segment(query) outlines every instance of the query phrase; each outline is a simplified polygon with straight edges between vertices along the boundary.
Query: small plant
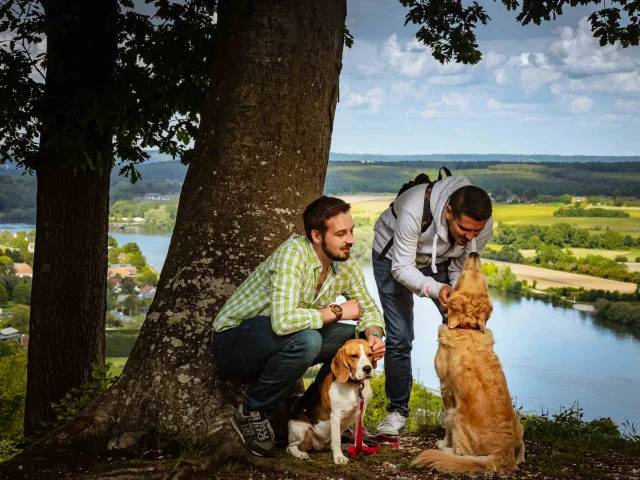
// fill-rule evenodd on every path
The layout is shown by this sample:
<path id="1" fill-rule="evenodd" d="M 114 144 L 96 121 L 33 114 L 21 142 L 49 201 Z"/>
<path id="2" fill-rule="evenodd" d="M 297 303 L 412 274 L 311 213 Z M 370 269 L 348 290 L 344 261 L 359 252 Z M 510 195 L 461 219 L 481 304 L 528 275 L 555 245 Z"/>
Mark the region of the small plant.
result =
<path id="1" fill-rule="evenodd" d="M 407 421 L 407 431 L 424 433 L 436 430 L 441 430 L 439 418 L 439 413 L 442 408 L 442 401 L 440 397 L 432 393 L 424 386 L 414 381 L 409 402 L 409 406 L 411 411 Z M 386 417 L 387 413 L 386 406 L 388 401 L 385 392 L 385 379 L 384 375 L 374 377 L 371 381 L 372 396 L 367 408 L 366 415 L 363 423 L 369 432 L 374 433 L 378 424 Z"/>
<path id="2" fill-rule="evenodd" d="M 522 422 L 525 429 L 525 438 L 563 444 L 570 444 L 582 447 L 595 446 L 604 447 L 630 439 L 637 435 L 634 428 L 625 438 L 611 418 L 600 418 L 589 421 L 584 421 L 584 412 L 577 402 L 569 408 L 561 408 L 559 413 L 549 415 L 548 411 L 544 411 L 539 415 L 524 416 Z"/>
<path id="3" fill-rule="evenodd" d="M 95 363 L 91 365 L 92 369 L 92 380 L 86 383 L 79 388 L 72 388 L 59 403 L 52 403 L 53 410 L 56 415 L 56 422 L 52 425 L 53 429 L 67 422 L 77 415 L 88 403 L 103 393 L 112 386 L 115 381 L 113 375 L 108 372 L 111 365 L 109 363 L 100 365 Z"/>
<path id="4" fill-rule="evenodd" d="M 0 439 L 0 464 L 11 459 L 14 456 L 22 450 L 17 447 L 16 443 L 10 440 Z"/>
<path id="5" fill-rule="evenodd" d="M 618 262 L 625 263 L 629 261 L 627 256 L 622 255 L 619 255 L 615 256 L 615 261 Z"/>

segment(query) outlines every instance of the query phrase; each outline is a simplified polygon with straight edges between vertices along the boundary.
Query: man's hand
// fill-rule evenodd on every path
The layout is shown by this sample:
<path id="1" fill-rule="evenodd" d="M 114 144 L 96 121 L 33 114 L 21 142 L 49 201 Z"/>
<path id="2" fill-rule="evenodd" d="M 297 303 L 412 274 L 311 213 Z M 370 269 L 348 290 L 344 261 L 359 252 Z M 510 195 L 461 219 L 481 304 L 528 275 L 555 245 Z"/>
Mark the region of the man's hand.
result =
<path id="1" fill-rule="evenodd" d="M 443 285 L 439 293 L 439 303 L 442 309 L 446 311 L 448 310 L 449 299 L 453 292 L 453 291 L 452 287 L 448 285 Z"/>
<path id="2" fill-rule="evenodd" d="M 373 360 L 375 361 L 379 360 L 383 358 L 386 351 L 386 347 L 383 341 L 372 333 L 375 332 L 381 334 L 384 332 L 378 327 L 371 327 L 365 332 L 365 336 L 372 350 L 373 354 Z"/>
<path id="3" fill-rule="evenodd" d="M 361 307 L 358 301 L 354 299 L 352 299 L 339 305 L 343 309 L 343 314 L 341 320 L 359 320 L 361 315 Z"/>

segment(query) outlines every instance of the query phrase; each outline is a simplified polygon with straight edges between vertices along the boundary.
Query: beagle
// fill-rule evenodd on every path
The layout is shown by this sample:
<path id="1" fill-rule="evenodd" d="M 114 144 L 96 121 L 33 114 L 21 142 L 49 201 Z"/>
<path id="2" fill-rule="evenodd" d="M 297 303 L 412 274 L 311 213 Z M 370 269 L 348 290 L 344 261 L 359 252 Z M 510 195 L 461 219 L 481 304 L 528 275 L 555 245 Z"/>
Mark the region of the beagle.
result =
<path id="1" fill-rule="evenodd" d="M 372 351 L 367 341 L 360 339 L 348 340 L 338 351 L 331 362 L 331 370 L 324 379 L 312 383 L 293 409 L 288 425 L 288 452 L 299 459 L 309 459 L 308 451 L 321 451 L 330 444 L 335 464 L 346 464 L 348 459 L 341 450 L 341 435 L 348 427 L 357 426 L 359 420 L 361 399 L 359 393 L 361 383 L 363 384 L 362 395 L 364 402 L 363 415 L 371 395 L 370 379 L 377 364 L 372 358 Z"/>

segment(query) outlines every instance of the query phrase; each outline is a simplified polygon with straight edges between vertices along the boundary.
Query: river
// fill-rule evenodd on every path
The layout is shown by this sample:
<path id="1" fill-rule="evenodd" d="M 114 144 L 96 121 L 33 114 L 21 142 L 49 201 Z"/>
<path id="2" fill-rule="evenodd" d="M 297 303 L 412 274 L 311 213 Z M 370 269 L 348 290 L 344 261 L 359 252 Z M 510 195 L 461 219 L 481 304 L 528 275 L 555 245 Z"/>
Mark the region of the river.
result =
<path id="1" fill-rule="evenodd" d="M 547 410 L 557 412 L 560 406 L 569 407 L 577 400 L 584 411 L 586 419 L 609 416 L 619 424 L 628 420 L 640 426 L 640 376 L 635 368 L 640 364 L 640 332 L 628 330 L 621 327 L 604 325 L 589 314 L 570 309 L 558 308 L 538 300 L 529 299 L 493 290 L 492 295 L 494 311 L 488 325 L 495 337 L 495 350 L 501 360 L 514 402 L 526 412 Z M 415 338 L 412 358 L 414 378 L 430 388 L 438 389 L 439 382 L 432 364 L 437 347 L 437 330 L 439 323 L 434 305 L 428 300 L 415 298 Z M 135 242 L 139 245 L 149 264 L 161 271 L 169 246 L 170 236 L 133 233 L 111 232 L 120 244 Z M 366 281 L 374 297 L 378 301 L 371 266 L 363 265 Z"/>

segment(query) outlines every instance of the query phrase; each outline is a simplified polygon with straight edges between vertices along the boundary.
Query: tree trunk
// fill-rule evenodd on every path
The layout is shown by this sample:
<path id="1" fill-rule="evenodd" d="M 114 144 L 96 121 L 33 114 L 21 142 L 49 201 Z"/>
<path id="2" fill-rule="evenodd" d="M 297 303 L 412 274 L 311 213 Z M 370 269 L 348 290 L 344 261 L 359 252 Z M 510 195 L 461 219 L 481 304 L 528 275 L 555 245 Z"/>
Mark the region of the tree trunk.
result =
<path id="1" fill-rule="evenodd" d="M 238 452 L 239 442 L 229 423 L 230 414 L 244 396 L 248 387 L 218 377 L 210 348 L 212 321 L 228 297 L 256 266 L 293 232 L 302 232 L 302 213 L 306 205 L 322 193 L 329 153 L 333 120 L 338 94 L 346 13 L 346 0 L 257 0 L 250 2 L 220 2 L 218 12 L 219 31 L 210 90 L 194 152 L 183 187 L 176 224 L 156 296 L 127 365 L 117 383 L 63 435 L 71 440 L 83 431 L 109 438 L 109 448 L 129 448 L 147 433 L 158 432 L 178 439 L 219 444 L 216 454 Z"/>
<path id="2" fill-rule="evenodd" d="M 37 194 L 36 247 L 34 259 L 25 422 L 25 434 L 33 434 L 37 428 L 38 420 L 47 423 L 54 419 L 51 403 L 59 401 L 71 389 L 91 380 L 91 363 L 104 363 L 109 182 L 113 162 L 112 133 L 108 108 L 114 78 L 117 49 L 115 26 L 118 0 L 103 0 L 96 2 L 74 0 L 65 2 L 44 2 L 47 42 L 47 71 L 42 113 L 39 151 L 34 164 L 38 182 Z"/>

